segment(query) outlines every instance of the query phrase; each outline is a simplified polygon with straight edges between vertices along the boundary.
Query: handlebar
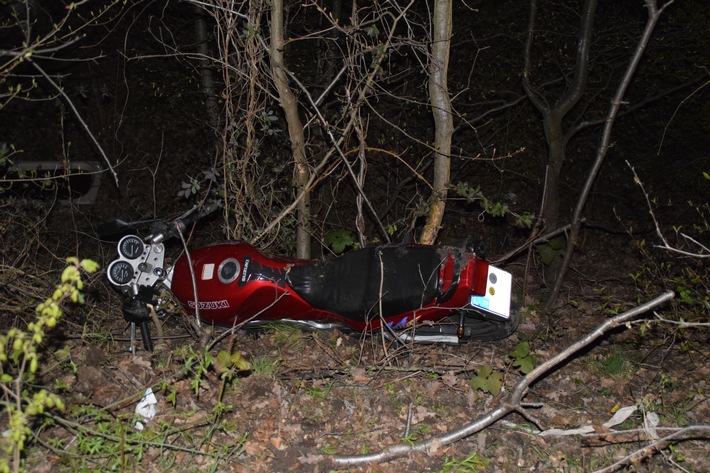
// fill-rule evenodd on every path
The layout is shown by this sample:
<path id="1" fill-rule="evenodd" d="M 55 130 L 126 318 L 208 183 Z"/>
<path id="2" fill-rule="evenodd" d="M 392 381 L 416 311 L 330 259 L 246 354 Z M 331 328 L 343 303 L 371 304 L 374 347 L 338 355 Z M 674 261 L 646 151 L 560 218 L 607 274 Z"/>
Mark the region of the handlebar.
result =
<path id="1" fill-rule="evenodd" d="M 220 202 L 212 202 L 199 209 L 195 206 L 185 214 L 174 221 L 175 226 L 179 227 L 180 232 L 184 231 L 185 228 L 215 211 L 220 207 Z"/>
<path id="2" fill-rule="evenodd" d="M 217 210 L 220 206 L 220 202 L 212 202 L 201 208 L 195 206 L 180 216 L 170 222 L 160 221 L 154 224 L 151 229 L 151 234 L 145 238 L 146 241 L 154 243 L 160 243 L 165 240 L 175 237 L 184 232 L 186 228 L 201 219 Z"/>

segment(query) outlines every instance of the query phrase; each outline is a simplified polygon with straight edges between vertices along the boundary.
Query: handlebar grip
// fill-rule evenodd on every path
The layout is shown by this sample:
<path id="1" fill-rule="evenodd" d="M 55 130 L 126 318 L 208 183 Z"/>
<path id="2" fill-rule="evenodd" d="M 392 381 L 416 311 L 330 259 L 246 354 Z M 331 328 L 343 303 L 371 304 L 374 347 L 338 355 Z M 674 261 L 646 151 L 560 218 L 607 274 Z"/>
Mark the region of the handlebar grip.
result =
<path id="1" fill-rule="evenodd" d="M 151 338 L 147 320 L 140 323 L 140 328 L 143 345 L 146 351 L 152 352 L 154 348 Z"/>
<path id="2" fill-rule="evenodd" d="M 185 216 L 177 218 L 174 222 L 178 227 L 180 232 L 183 232 L 187 227 L 195 222 L 217 210 L 220 206 L 220 202 L 213 202 L 206 205 L 200 209 L 195 208 Z"/>

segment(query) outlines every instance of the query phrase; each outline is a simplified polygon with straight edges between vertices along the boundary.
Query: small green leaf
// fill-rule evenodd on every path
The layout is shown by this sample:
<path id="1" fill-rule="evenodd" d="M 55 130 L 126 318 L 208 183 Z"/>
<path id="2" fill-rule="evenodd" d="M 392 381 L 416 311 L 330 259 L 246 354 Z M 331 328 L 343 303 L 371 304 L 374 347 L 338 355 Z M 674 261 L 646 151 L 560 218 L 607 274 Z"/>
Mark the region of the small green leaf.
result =
<path id="1" fill-rule="evenodd" d="M 535 362 L 535 358 L 531 353 L 529 343 L 526 341 L 520 341 L 516 346 L 514 351 L 509 354 L 508 357 L 510 359 L 512 366 L 516 367 L 522 374 L 528 374 L 534 368 Z"/>
<path id="2" fill-rule="evenodd" d="M 251 370 L 251 364 L 241 353 L 237 351 L 231 355 L 231 360 L 234 366 L 240 371 L 246 371 Z"/>
<path id="3" fill-rule="evenodd" d="M 97 271 L 99 269 L 100 265 L 96 262 L 92 260 L 88 259 L 83 259 L 80 264 L 83 270 L 88 273 L 93 273 Z"/>
<path id="4" fill-rule="evenodd" d="M 169 391 L 165 397 L 166 401 L 170 403 L 175 407 L 176 405 L 177 399 L 177 390 L 174 388 Z"/>
<path id="5" fill-rule="evenodd" d="M 233 364 L 230 355 L 226 350 L 221 350 L 217 355 L 215 366 L 216 371 L 219 373 L 224 373 L 230 370 Z"/>
<path id="6" fill-rule="evenodd" d="M 530 350 L 529 343 L 526 341 L 520 341 L 516 346 L 514 351 L 511 354 L 512 357 L 517 358 L 525 357 L 530 354 Z"/>
<path id="7" fill-rule="evenodd" d="M 354 235 L 350 230 L 340 228 L 338 229 L 330 230 L 325 235 L 323 241 L 326 246 L 332 249 L 335 254 L 340 254 L 344 252 L 346 248 L 355 244 Z"/>
<path id="8" fill-rule="evenodd" d="M 492 373 L 488 380 L 489 393 L 496 395 L 501 391 L 503 384 L 503 376 L 501 372 Z"/>
<path id="9" fill-rule="evenodd" d="M 546 244 L 536 246 L 536 251 L 541 259 L 543 264 L 547 266 L 547 265 L 551 264 L 557 252 L 550 246 Z"/>
<path id="10" fill-rule="evenodd" d="M 490 376 L 493 372 L 493 368 L 489 365 L 484 365 L 478 370 L 477 375 L 486 378 Z"/>
<path id="11" fill-rule="evenodd" d="M 484 365 L 477 371 L 477 375 L 471 379 L 470 384 L 473 390 L 479 390 L 496 396 L 501 391 L 503 384 L 503 373 L 496 371 L 489 365 Z"/>
<path id="12" fill-rule="evenodd" d="M 520 371 L 524 374 L 530 373 L 534 368 L 534 359 L 531 355 L 521 359 L 517 361 L 516 365 Z"/>

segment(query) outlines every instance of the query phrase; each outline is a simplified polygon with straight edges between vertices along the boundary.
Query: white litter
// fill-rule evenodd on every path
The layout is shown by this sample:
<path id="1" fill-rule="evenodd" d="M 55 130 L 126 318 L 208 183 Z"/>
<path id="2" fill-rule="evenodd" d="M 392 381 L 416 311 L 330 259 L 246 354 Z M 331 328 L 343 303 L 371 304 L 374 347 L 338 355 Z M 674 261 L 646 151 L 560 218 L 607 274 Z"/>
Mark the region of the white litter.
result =
<path id="1" fill-rule="evenodd" d="M 659 438 L 657 433 L 656 428 L 659 424 L 660 420 L 659 416 L 654 412 L 648 412 L 644 417 L 644 428 L 648 434 L 652 439 L 657 439 Z"/>
<path id="2" fill-rule="evenodd" d="M 539 435 L 544 436 L 555 437 L 573 435 L 581 435 L 595 432 L 594 426 L 590 425 L 580 427 L 566 430 L 560 429 L 550 429 L 540 432 Z M 614 415 L 606 422 L 602 425 L 608 429 L 624 422 L 631 415 L 639 409 L 637 405 L 619 408 Z"/>
<path id="3" fill-rule="evenodd" d="M 157 399 L 152 390 L 152 388 L 148 388 L 143 396 L 136 406 L 135 412 L 147 422 L 153 419 L 157 413 Z M 137 420 L 134 426 L 137 430 L 141 431 L 145 428 L 141 421 Z"/>

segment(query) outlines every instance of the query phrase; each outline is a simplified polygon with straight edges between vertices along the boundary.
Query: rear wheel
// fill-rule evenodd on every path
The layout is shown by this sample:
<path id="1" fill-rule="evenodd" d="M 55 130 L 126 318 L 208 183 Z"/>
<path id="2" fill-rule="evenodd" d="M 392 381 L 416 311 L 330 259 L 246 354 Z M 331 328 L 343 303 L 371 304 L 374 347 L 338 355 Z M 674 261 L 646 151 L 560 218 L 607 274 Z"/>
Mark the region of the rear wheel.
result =
<path id="1" fill-rule="evenodd" d="M 515 308 L 511 308 L 511 312 L 510 316 L 507 320 L 495 321 L 483 318 L 477 313 L 465 314 L 464 321 L 465 333 L 464 340 L 477 341 L 491 341 L 503 339 L 511 335 L 517 328 L 520 317 L 519 313 Z M 449 318 L 458 319 L 455 316 Z"/>
<path id="2" fill-rule="evenodd" d="M 441 319 L 430 325 L 424 324 L 418 326 L 414 329 L 405 330 L 396 334 L 396 338 L 402 342 L 456 344 L 469 341 L 479 341 L 483 342 L 499 340 L 510 336 L 517 328 L 519 321 L 519 313 L 515 310 L 511 310 L 511 315 L 507 320 L 503 319 L 499 321 L 484 317 L 483 313 L 473 310 L 466 310 L 463 314 L 464 333 L 460 338 L 458 334 L 458 328 L 461 317 L 461 312 Z M 385 332 L 388 336 L 392 337 L 393 332 Z"/>

